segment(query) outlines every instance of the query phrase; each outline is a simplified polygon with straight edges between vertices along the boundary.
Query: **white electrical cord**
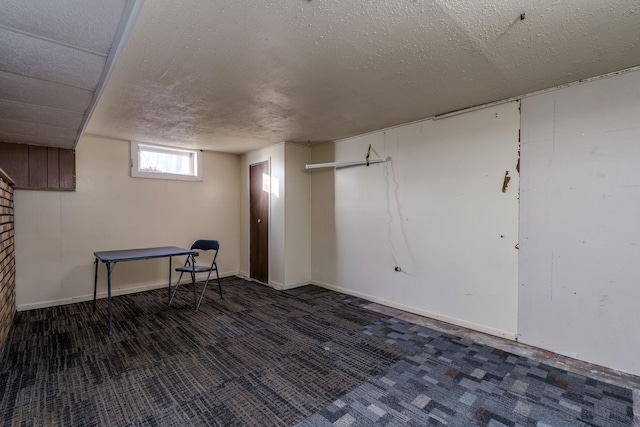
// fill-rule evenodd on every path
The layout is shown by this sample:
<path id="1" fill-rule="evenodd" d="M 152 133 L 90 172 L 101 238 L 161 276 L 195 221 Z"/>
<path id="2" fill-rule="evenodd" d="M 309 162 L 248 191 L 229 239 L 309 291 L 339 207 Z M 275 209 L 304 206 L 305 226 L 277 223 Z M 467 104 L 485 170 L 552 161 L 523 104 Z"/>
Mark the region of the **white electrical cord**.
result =
<path id="1" fill-rule="evenodd" d="M 386 130 L 383 134 L 384 141 L 383 142 L 384 157 L 390 159 L 382 165 L 387 185 L 387 195 L 386 199 L 387 213 L 389 217 L 388 228 L 388 236 L 391 253 L 396 271 L 402 271 L 400 263 L 397 249 L 394 243 L 393 234 L 393 215 L 391 203 L 392 199 L 395 200 L 395 205 L 399 222 L 400 235 L 405 245 L 410 259 L 411 257 L 408 251 L 407 239 L 405 235 L 401 209 L 398 194 L 398 184 L 395 175 L 395 170 L 393 166 L 393 159 L 388 156 L 387 145 Z M 410 273 L 405 266 L 404 272 Z M 377 155 L 376 150 L 371 150 Z"/>
<path id="2" fill-rule="evenodd" d="M 392 191 L 395 193 L 398 187 L 398 185 L 392 175 L 393 169 L 393 159 L 384 164 L 384 172 L 385 180 L 387 183 L 387 215 L 389 215 L 389 221 L 387 225 L 387 236 L 389 239 L 389 245 L 391 248 L 391 256 L 393 259 L 393 265 L 396 270 L 400 267 L 400 263 L 398 261 L 398 255 L 396 251 L 396 247 L 393 243 L 393 214 L 391 211 L 391 195 Z M 387 149 L 387 132 L 383 132 L 384 140 L 383 150 L 385 157 L 388 156 Z M 395 185 L 392 190 L 391 184 Z M 388 170 L 391 166 L 391 171 Z"/>

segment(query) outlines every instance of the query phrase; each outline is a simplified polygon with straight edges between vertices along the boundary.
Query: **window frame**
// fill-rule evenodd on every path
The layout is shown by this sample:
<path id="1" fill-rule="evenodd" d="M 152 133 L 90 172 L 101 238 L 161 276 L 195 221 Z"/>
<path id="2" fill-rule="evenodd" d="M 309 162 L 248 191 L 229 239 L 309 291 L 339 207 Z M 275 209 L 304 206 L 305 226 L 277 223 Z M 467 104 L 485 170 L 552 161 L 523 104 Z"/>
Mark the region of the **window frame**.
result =
<path id="1" fill-rule="evenodd" d="M 173 146 L 169 146 L 133 141 L 132 140 L 130 145 L 131 151 L 131 177 L 138 178 L 146 178 L 172 180 L 191 181 L 203 181 L 203 155 L 202 150 L 181 148 Z M 143 171 L 139 169 L 139 164 L 140 158 L 139 153 L 148 147 L 150 152 L 176 153 L 188 153 L 194 156 L 193 165 L 195 171 L 195 175 L 179 174 L 164 172 L 159 172 Z"/>

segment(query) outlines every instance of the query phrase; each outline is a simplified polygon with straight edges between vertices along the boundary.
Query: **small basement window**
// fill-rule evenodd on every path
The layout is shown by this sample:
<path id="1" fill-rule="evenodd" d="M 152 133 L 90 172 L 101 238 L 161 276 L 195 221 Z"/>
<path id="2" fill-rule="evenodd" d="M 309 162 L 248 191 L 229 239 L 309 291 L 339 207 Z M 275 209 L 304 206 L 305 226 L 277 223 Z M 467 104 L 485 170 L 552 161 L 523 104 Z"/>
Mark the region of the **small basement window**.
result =
<path id="1" fill-rule="evenodd" d="M 163 179 L 202 181 L 202 152 L 198 150 L 191 150 L 140 143 L 131 141 L 131 177 L 137 177 Z"/>

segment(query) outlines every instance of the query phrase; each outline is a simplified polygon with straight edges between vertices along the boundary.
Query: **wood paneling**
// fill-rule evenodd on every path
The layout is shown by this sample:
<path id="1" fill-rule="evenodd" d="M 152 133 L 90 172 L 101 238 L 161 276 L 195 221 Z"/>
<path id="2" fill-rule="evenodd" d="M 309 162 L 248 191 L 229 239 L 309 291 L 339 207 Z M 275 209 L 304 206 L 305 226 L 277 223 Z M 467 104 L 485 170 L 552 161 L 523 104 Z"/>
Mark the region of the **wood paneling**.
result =
<path id="1" fill-rule="evenodd" d="M 29 181 L 28 154 L 29 145 L 0 142 L 0 166 L 14 181 L 16 186 L 28 186 Z"/>
<path id="2" fill-rule="evenodd" d="M 27 189 L 70 190 L 75 190 L 75 151 L 50 147 L 43 147 L 24 144 L 19 144 L 0 142 L 0 168 L 4 169 L 7 173 L 14 180 L 16 188 Z"/>
<path id="3" fill-rule="evenodd" d="M 75 150 L 67 150 L 59 149 L 60 189 L 71 190 L 75 190 L 76 186 L 75 175 Z"/>
<path id="4" fill-rule="evenodd" d="M 47 155 L 48 159 L 47 164 L 47 188 L 60 188 L 60 179 L 59 156 L 59 149 L 50 147 L 47 151 Z"/>
<path id="5" fill-rule="evenodd" d="M 29 158 L 28 162 L 29 172 L 29 187 L 36 188 L 47 188 L 47 165 L 48 161 L 47 154 L 47 148 L 38 146 L 29 146 Z"/>

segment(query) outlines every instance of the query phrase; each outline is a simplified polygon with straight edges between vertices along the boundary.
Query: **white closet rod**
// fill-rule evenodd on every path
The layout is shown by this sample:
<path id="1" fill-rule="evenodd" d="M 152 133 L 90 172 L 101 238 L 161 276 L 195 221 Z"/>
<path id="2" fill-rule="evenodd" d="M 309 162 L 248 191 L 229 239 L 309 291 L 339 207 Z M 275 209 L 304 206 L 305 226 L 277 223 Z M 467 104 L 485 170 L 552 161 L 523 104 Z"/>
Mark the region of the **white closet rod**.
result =
<path id="1" fill-rule="evenodd" d="M 323 168 L 334 167 L 338 168 L 359 165 L 363 165 L 368 162 L 365 160 L 360 160 L 356 161 L 349 161 L 335 162 L 312 164 L 306 164 L 304 169 L 312 169 Z M 390 156 L 385 158 L 377 158 L 369 159 L 369 164 L 385 162 L 390 160 Z"/>

